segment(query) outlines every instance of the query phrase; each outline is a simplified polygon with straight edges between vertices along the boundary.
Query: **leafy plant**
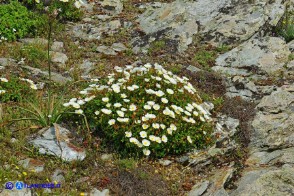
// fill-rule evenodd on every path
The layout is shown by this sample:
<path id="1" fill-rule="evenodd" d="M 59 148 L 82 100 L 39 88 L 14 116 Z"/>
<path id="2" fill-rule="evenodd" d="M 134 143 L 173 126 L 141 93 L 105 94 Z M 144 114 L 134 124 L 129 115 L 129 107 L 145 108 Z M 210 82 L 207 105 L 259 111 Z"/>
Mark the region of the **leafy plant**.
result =
<path id="1" fill-rule="evenodd" d="M 52 2 L 53 3 L 49 6 L 49 10 L 53 11 L 54 10 L 59 10 L 57 17 L 57 19 L 65 21 L 67 20 L 72 21 L 77 21 L 81 19 L 83 15 L 83 12 L 77 7 L 77 3 L 79 3 L 79 1 L 69 0 L 65 1 L 67 0 L 62 1 L 56 0 Z"/>
<path id="2" fill-rule="evenodd" d="M 29 100 L 34 99 L 32 98 L 36 96 L 36 92 L 31 88 L 35 89 L 35 85 L 33 84 L 27 85 L 25 81 L 20 79 L 16 77 L 11 77 L 10 76 L 9 81 L 5 78 L 1 78 L 1 80 L 0 85 L 2 89 L 0 95 L 0 102 L 19 101 L 25 100 Z"/>
<path id="3" fill-rule="evenodd" d="M 81 91 L 82 98 L 73 98 L 63 106 L 72 108 L 76 114 L 83 114 L 88 118 L 90 125 L 96 126 L 98 131 L 104 137 L 104 141 L 116 149 L 123 155 L 131 155 L 138 156 L 142 155 L 158 157 L 162 157 L 168 154 L 179 154 L 195 148 L 204 148 L 213 141 L 213 125 L 210 121 L 210 113 L 201 106 L 202 101 L 197 93 L 196 89 L 189 83 L 186 77 L 181 78 L 166 70 L 159 65 L 147 64 L 141 67 L 136 67 L 128 66 L 124 69 L 119 67 L 115 67 L 115 73 L 109 74 L 107 78 L 99 80 L 93 80 L 95 83 L 89 85 L 89 87 Z"/>
<path id="4" fill-rule="evenodd" d="M 13 41 L 19 38 L 21 38 L 28 35 L 35 35 L 37 31 L 37 29 L 43 26 L 45 22 L 46 22 L 44 17 L 42 16 L 38 16 L 38 17 L 32 12 L 27 9 L 27 8 L 17 1 L 12 1 L 8 4 L 5 4 L 0 6 L 0 14 L 1 18 L 0 23 L 0 36 L 1 40 L 4 40 Z"/>
<path id="5" fill-rule="evenodd" d="M 279 36 L 284 37 L 285 41 L 288 42 L 292 41 L 294 38 L 294 11 L 292 10 L 288 10 L 290 9 L 290 5 L 289 4 L 286 8 L 286 11 L 284 16 L 280 22 L 280 24 L 276 27 L 275 31 Z"/>

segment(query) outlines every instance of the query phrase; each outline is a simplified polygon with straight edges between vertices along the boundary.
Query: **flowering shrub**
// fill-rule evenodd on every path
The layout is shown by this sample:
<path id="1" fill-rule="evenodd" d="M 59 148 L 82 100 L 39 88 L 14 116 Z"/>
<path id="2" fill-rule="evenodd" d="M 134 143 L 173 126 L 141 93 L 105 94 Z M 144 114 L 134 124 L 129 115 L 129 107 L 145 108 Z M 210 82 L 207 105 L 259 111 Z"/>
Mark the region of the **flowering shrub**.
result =
<path id="1" fill-rule="evenodd" d="M 5 78 L 0 78 L 0 102 L 16 101 L 20 101 L 24 99 L 30 99 L 34 97 L 35 97 L 35 91 L 33 91 L 37 89 L 36 83 L 35 85 L 34 82 L 28 79 L 12 77 L 9 80 Z"/>
<path id="2" fill-rule="evenodd" d="M 64 103 L 64 106 L 73 108 L 77 114 L 86 114 L 90 124 L 94 125 L 103 133 L 106 143 L 113 146 L 123 154 L 142 155 L 158 157 L 162 157 L 168 154 L 178 154 L 189 151 L 194 148 L 203 148 L 211 143 L 213 139 L 212 136 L 213 127 L 209 111 L 205 110 L 201 105 L 202 101 L 194 87 L 188 81 L 189 79 L 185 77 L 181 78 L 167 71 L 159 65 L 146 64 L 140 67 L 127 66 L 126 68 L 115 67 L 115 73 L 109 74 L 107 78 L 100 80 L 96 79 L 85 89 L 80 92 L 82 98 L 72 98 L 68 103 Z"/>

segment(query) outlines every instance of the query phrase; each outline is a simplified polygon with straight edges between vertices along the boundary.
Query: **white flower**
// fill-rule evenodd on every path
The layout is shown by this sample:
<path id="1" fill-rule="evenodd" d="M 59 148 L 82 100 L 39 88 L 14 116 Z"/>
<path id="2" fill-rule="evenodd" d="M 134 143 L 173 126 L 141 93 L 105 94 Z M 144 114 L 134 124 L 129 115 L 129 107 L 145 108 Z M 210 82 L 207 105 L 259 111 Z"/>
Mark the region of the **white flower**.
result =
<path id="1" fill-rule="evenodd" d="M 164 94 L 164 92 L 160 90 L 158 92 L 157 90 L 155 94 L 157 95 L 155 96 L 162 97 Z"/>
<path id="2" fill-rule="evenodd" d="M 144 122 L 149 120 L 150 119 L 144 116 L 142 118 L 143 123 Z"/>
<path id="3" fill-rule="evenodd" d="M 147 124 L 143 124 L 142 127 L 144 130 L 148 129 L 149 125 Z"/>
<path id="4" fill-rule="evenodd" d="M 145 89 L 146 93 L 149 94 L 155 94 L 157 92 L 151 89 Z"/>
<path id="5" fill-rule="evenodd" d="M 0 81 L 3 82 L 7 82 L 9 81 L 5 78 L 0 78 Z"/>
<path id="6" fill-rule="evenodd" d="M 168 103 L 168 100 L 165 98 L 161 98 L 161 101 L 164 103 Z"/>
<path id="7" fill-rule="evenodd" d="M 143 138 L 142 143 L 144 146 L 149 146 L 150 145 L 150 141 L 146 139 L 144 139 Z"/>
<path id="8" fill-rule="evenodd" d="M 105 105 L 107 106 L 105 107 L 110 108 L 111 107 L 111 103 L 109 103 Z"/>
<path id="9" fill-rule="evenodd" d="M 37 90 L 37 86 L 34 84 L 33 84 L 29 86 L 31 87 L 29 88 L 36 90 Z"/>
<path id="10" fill-rule="evenodd" d="M 205 119 L 201 116 L 200 115 L 200 120 L 203 122 L 205 122 Z"/>
<path id="11" fill-rule="evenodd" d="M 75 110 L 75 113 L 78 114 L 83 114 L 83 110 L 79 109 L 80 110 Z"/>
<path id="12" fill-rule="evenodd" d="M 141 120 L 135 120 L 136 125 L 137 124 L 140 124 L 141 122 Z"/>
<path id="13" fill-rule="evenodd" d="M 187 139 L 189 143 L 192 143 L 192 140 L 190 136 L 187 136 Z"/>
<path id="14" fill-rule="evenodd" d="M 162 124 L 160 124 L 160 127 L 163 129 L 167 128 L 166 127 L 166 125 Z"/>
<path id="15" fill-rule="evenodd" d="M 184 112 L 187 116 L 191 116 L 191 113 L 187 111 L 184 111 Z"/>
<path id="16" fill-rule="evenodd" d="M 121 94 L 121 98 L 123 98 L 123 99 L 127 97 L 127 95 L 125 94 Z"/>
<path id="17" fill-rule="evenodd" d="M 153 66 L 149 63 L 148 63 L 144 65 L 144 67 L 149 68 L 151 68 Z"/>
<path id="18" fill-rule="evenodd" d="M 115 103 L 114 106 L 115 107 L 117 108 L 122 106 L 123 105 L 119 103 Z"/>
<path id="19" fill-rule="evenodd" d="M 94 113 L 95 115 L 99 115 L 100 113 L 100 111 L 95 111 Z"/>
<path id="20" fill-rule="evenodd" d="M 131 101 L 128 99 L 123 99 L 123 101 L 127 103 Z"/>
<path id="21" fill-rule="evenodd" d="M 159 129 L 160 125 L 157 123 L 153 123 L 152 126 L 154 129 Z"/>
<path id="22" fill-rule="evenodd" d="M 82 100 L 78 100 L 77 103 L 80 105 L 82 105 L 86 103 Z"/>
<path id="23" fill-rule="evenodd" d="M 62 2 L 68 2 L 68 0 L 59 0 Z"/>
<path id="24" fill-rule="evenodd" d="M 131 104 L 129 108 L 130 111 L 135 111 L 137 109 L 136 105 L 132 104 Z"/>
<path id="25" fill-rule="evenodd" d="M 87 97 L 85 98 L 85 102 L 88 102 L 95 98 L 94 94 L 93 96 Z"/>
<path id="26" fill-rule="evenodd" d="M 79 1 L 75 1 L 74 6 L 79 9 L 81 7 L 81 3 Z"/>
<path id="27" fill-rule="evenodd" d="M 128 86 L 127 89 L 130 91 L 134 91 L 135 90 L 132 86 Z"/>
<path id="28" fill-rule="evenodd" d="M 162 142 L 166 143 L 167 142 L 167 138 L 164 134 L 161 139 L 162 141 Z"/>
<path id="29" fill-rule="evenodd" d="M 156 137 L 155 140 L 157 143 L 161 143 L 162 142 L 160 137 Z"/>
<path id="30" fill-rule="evenodd" d="M 167 128 L 167 133 L 171 135 L 172 135 L 172 131 L 173 132 L 171 128 Z"/>
<path id="31" fill-rule="evenodd" d="M 118 117 L 117 120 L 117 121 L 122 122 L 128 122 L 129 120 L 129 118 L 122 118 Z"/>
<path id="32" fill-rule="evenodd" d="M 139 88 L 139 86 L 137 85 L 132 85 L 132 86 L 135 90 Z"/>
<path id="33" fill-rule="evenodd" d="M 117 113 L 120 117 L 124 117 L 124 112 L 119 110 L 118 109 Z"/>
<path id="34" fill-rule="evenodd" d="M 155 141 L 156 140 L 156 136 L 152 135 L 150 135 L 149 138 L 151 141 Z"/>
<path id="35" fill-rule="evenodd" d="M 146 78 L 145 79 L 144 78 L 145 82 L 149 82 L 151 80 Z"/>
<path id="36" fill-rule="evenodd" d="M 141 131 L 140 134 L 141 138 L 146 138 L 147 137 L 147 133 L 145 131 Z"/>
<path id="37" fill-rule="evenodd" d="M 159 110 L 160 109 L 160 105 L 156 104 L 154 105 L 153 106 L 154 111 L 155 110 Z"/>
<path id="38" fill-rule="evenodd" d="M 143 154 L 147 156 L 149 156 L 151 152 L 149 152 L 151 151 L 147 149 L 143 149 Z"/>
<path id="39" fill-rule="evenodd" d="M 131 144 L 132 143 L 138 143 L 138 140 L 136 138 L 132 137 L 130 139 Z"/>
<path id="40" fill-rule="evenodd" d="M 131 137 L 132 136 L 132 132 L 125 132 L 126 137 Z"/>
<path id="41" fill-rule="evenodd" d="M 147 113 L 145 116 L 145 117 L 149 119 L 153 119 L 156 118 L 156 115 Z"/>
<path id="42" fill-rule="evenodd" d="M 174 94 L 174 91 L 171 89 L 167 89 L 167 93 L 172 94 Z"/>
<path id="43" fill-rule="evenodd" d="M 67 107 L 71 104 L 69 103 L 64 103 L 63 106 L 65 107 Z"/>
<path id="44" fill-rule="evenodd" d="M 113 84 L 111 87 L 115 93 L 119 93 L 120 91 L 120 86 L 117 84 Z"/>
<path id="45" fill-rule="evenodd" d="M 103 108 L 103 109 L 100 110 L 105 114 L 111 114 L 113 112 L 111 110 Z"/>
<path id="46" fill-rule="evenodd" d="M 108 121 L 109 126 L 110 125 L 114 125 L 115 124 L 115 120 L 113 119 L 112 119 Z"/>
<path id="47" fill-rule="evenodd" d="M 171 114 L 171 110 L 167 107 L 163 110 L 163 114 L 166 115 L 170 115 Z"/>
<path id="48" fill-rule="evenodd" d="M 154 78 L 158 81 L 161 81 L 163 79 L 160 77 L 156 77 Z"/>
<path id="49" fill-rule="evenodd" d="M 176 131 L 177 129 L 177 127 L 173 124 L 171 124 L 170 127 L 172 131 Z"/>
<path id="50" fill-rule="evenodd" d="M 161 85 L 157 83 L 156 86 L 157 88 L 161 88 Z"/>
<path id="51" fill-rule="evenodd" d="M 150 110 L 151 108 L 151 106 L 149 105 L 144 105 L 143 108 L 147 110 Z"/>
<path id="52" fill-rule="evenodd" d="M 107 97 L 105 97 L 103 98 L 102 99 L 103 102 L 108 102 L 109 100 L 109 98 Z"/>
<path id="53" fill-rule="evenodd" d="M 80 107 L 81 106 L 77 103 L 73 102 L 71 102 L 71 104 L 74 108 L 79 109 Z"/>
<path id="54" fill-rule="evenodd" d="M 153 101 L 148 101 L 147 104 L 151 106 L 152 106 L 156 103 Z"/>
<path id="55" fill-rule="evenodd" d="M 125 111 L 124 112 L 128 110 L 125 108 L 121 108 L 121 111 Z"/>
<path id="56" fill-rule="evenodd" d="M 193 111 L 193 115 L 196 116 L 198 116 L 199 115 L 197 111 Z"/>

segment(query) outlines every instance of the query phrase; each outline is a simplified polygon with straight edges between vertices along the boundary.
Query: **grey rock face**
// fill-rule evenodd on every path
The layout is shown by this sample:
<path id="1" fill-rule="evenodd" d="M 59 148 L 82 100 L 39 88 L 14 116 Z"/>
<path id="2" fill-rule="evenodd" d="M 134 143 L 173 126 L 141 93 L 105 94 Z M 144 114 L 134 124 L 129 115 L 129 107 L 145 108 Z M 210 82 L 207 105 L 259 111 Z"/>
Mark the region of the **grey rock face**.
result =
<path id="1" fill-rule="evenodd" d="M 99 190 L 95 188 L 90 192 L 90 196 L 109 196 L 110 194 L 109 195 L 109 190 L 107 189 L 102 190 L 104 191 L 99 191 Z"/>
<path id="2" fill-rule="evenodd" d="M 105 1 L 101 2 L 101 6 L 103 7 L 104 11 L 105 11 L 112 15 L 117 15 L 121 13 L 123 9 L 123 2 L 122 4 L 121 0 L 103 0 Z"/>
<path id="3" fill-rule="evenodd" d="M 64 44 L 65 43 L 56 41 L 52 43 L 51 50 L 57 52 L 63 52 L 64 48 Z"/>
<path id="4" fill-rule="evenodd" d="M 63 65 L 67 62 L 68 58 L 65 53 L 51 51 L 50 53 L 51 61 L 55 63 L 61 64 Z"/>
<path id="5" fill-rule="evenodd" d="M 192 190 L 189 192 L 188 196 L 201 196 L 207 189 L 209 185 L 209 181 L 203 181 L 205 182 L 201 182 L 193 186 Z"/>
<path id="6" fill-rule="evenodd" d="M 236 0 L 238 1 L 224 0 L 215 1 L 207 0 L 192 1 L 182 0 L 178 0 L 174 2 L 165 4 L 158 8 L 149 7 L 143 14 L 139 16 L 138 20 L 140 28 L 148 35 L 142 38 L 137 38 L 133 40 L 133 45 L 142 47 L 148 45 L 154 38 L 158 39 L 165 38 L 175 40 L 177 43 L 177 49 L 182 53 L 191 44 L 193 35 L 200 34 L 212 43 L 228 43 L 245 41 L 251 37 L 263 27 L 266 23 L 275 26 L 284 13 L 285 6 L 282 2 L 282 0 L 276 1 L 273 3 L 268 0 L 264 1 L 255 1 L 252 4 L 247 1 Z"/>
<path id="7" fill-rule="evenodd" d="M 120 43 L 113 43 L 112 46 L 108 47 L 108 46 L 101 45 L 103 46 L 98 46 L 96 49 L 96 51 L 107 55 L 117 55 L 117 52 L 121 52 L 126 50 L 127 49 L 124 44 Z"/>
<path id="8" fill-rule="evenodd" d="M 56 182 L 55 181 L 58 183 L 62 183 L 65 182 L 65 179 L 63 175 L 63 171 L 59 169 L 56 169 L 54 172 L 54 173 L 51 177 L 52 182 Z"/>
<path id="9" fill-rule="evenodd" d="M 43 134 L 30 142 L 36 147 L 39 148 L 39 152 L 42 154 L 46 154 L 53 155 L 60 157 L 65 161 L 82 160 L 86 157 L 86 153 L 84 149 L 75 146 L 69 142 L 69 136 L 70 132 L 66 129 L 58 125 L 59 130 L 62 140 L 59 144 L 56 139 L 55 129 L 56 128 L 52 127 L 45 131 Z"/>
<path id="10" fill-rule="evenodd" d="M 273 195 L 286 196 L 294 194 L 294 167 L 285 167 L 280 169 L 276 168 L 272 168 L 257 170 L 249 171 L 244 173 L 242 179 L 238 184 L 238 188 L 229 195 L 236 196 L 259 195 Z"/>

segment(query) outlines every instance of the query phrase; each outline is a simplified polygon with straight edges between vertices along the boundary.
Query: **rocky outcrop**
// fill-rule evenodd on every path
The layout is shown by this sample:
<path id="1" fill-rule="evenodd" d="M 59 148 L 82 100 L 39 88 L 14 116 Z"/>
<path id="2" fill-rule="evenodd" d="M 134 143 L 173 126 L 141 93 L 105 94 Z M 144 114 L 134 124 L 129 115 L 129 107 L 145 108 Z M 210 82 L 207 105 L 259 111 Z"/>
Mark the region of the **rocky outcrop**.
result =
<path id="1" fill-rule="evenodd" d="M 149 7 L 142 15 L 140 15 L 137 21 L 140 25 L 140 29 L 147 35 L 134 38 L 132 42 L 136 49 L 133 51 L 138 51 L 138 48 L 146 48 L 152 41 L 160 39 L 173 40 L 177 47 L 178 51 L 182 52 L 186 50 L 193 40 L 193 36 L 197 34 L 201 35 L 208 41 L 215 44 L 224 44 L 239 43 L 247 40 L 255 34 L 263 29 L 276 25 L 284 13 L 285 7 L 284 1 L 280 0 L 273 2 L 269 0 L 263 1 L 258 0 L 252 1 L 246 1 L 236 0 L 238 1 L 226 0 L 213 1 L 211 0 L 202 0 L 196 1 L 178 0 L 172 3 L 164 4 L 158 8 Z"/>

